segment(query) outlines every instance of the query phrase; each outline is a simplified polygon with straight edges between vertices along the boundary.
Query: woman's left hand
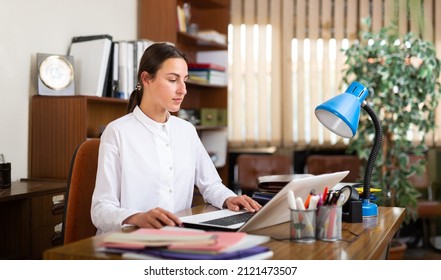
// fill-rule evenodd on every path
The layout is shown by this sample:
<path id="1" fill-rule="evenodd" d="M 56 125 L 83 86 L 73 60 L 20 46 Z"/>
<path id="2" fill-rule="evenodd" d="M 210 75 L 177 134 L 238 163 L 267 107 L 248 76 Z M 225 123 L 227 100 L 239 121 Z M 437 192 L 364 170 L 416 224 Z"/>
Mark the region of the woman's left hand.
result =
<path id="1" fill-rule="evenodd" d="M 254 212 L 259 210 L 259 209 L 263 207 L 257 202 L 248 196 L 246 195 L 243 195 L 239 196 L 233 196 L 226 199 L 224 205 L 229 209 L 234 211 L 238 211 L 243 208 L 250 212 Z"/>

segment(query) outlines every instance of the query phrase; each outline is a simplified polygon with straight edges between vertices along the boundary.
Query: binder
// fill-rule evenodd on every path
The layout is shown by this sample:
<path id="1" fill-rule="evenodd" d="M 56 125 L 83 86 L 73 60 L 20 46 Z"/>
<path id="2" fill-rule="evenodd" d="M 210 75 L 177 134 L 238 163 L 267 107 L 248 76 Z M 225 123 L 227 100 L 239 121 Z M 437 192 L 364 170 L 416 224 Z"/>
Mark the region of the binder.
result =
<path id="1" fill-rule="evenodd" d="M 109 35 L 96 35 L 92 36 L 81 36 L 73 38 L 70 46 L 69 55 L 73 56 L 75 65 L 75 91 L 77 95 L 99 96 L 100 97 L 108 95 L 106 92 L 109 87 L 105 86 L 111 71 L 110 59 L 112 54 L 112 37 Z"/>

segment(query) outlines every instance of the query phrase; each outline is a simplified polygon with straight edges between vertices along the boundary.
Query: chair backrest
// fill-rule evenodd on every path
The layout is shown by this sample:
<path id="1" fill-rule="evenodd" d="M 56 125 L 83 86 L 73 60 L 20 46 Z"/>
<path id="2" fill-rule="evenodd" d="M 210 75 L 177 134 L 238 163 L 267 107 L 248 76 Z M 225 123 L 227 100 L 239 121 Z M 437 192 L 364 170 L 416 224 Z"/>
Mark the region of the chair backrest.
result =
<path id="1" fill-rule="evenodd" d="M 89 139 L 80 144 L 74 153 L 71 162 L 68 180 L 66 199 L 62 229 L 62 233 L 64 244 L 66 244 L 95 235 L 97 229 L 92 223 L 90 214 L 92 195 L 94 190 L 97 170 L 98 154 L 100 139 Z"/>
<path id="2" fill-rule="evenodd" d="M 293 174 L 292 162 L 289 157 L 282 155 L 264 155 L 242 154 L 237 157 L 237 183 L 242 190 L 249 191 L 253 191 L 257 190 L 257 179 L 259 176 Z"/>
<path id="3" fill-rule="evenodd" d="M 315 175 L 320 175 L 320 174 L 336 172 L 340 171 L 349 170 L 349 174 L 341 182 L 356 182 L 363 177 L 360 175 L 361 160 L 355 155 L 309 155 L 306 161 L 307 165 L 307 173 Z"/>

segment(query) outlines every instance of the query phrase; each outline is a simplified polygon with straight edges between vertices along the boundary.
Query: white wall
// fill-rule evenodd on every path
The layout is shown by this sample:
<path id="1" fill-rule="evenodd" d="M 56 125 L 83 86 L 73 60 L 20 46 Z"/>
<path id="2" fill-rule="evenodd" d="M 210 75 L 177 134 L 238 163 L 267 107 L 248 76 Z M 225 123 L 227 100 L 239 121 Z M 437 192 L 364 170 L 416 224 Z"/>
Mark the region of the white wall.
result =
<path id="1" fill-rule="evenodd" d="M 36 53 L 66 54 L 72 37 L 101 34 L 110 34 L 114 40 L 132 40 L 137 38 L 137 0 L 6 0 L 0 0 L 0 153 L 4 154 L 6 161 L 12 163 L 12 181 L 28 177 L 29 119 L 30 97 L 36 94 L 37 77 L 36 64 Z"/>

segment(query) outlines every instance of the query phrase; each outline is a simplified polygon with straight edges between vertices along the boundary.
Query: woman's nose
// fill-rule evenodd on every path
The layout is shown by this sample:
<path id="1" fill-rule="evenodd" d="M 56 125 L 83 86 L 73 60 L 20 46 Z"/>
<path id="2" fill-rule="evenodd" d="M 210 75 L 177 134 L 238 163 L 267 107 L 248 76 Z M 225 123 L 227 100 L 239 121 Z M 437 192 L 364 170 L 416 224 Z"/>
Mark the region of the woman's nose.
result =
<path id="1" fill-rule="evenodd" d="M 186 87 L 186 83 L 183 81 L 179 83 L 178 92 L 180 94 L 181 94 L 185 95 L 187 92 Z"/>

